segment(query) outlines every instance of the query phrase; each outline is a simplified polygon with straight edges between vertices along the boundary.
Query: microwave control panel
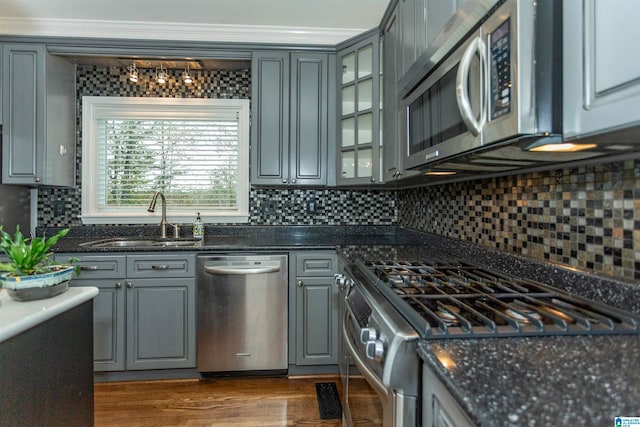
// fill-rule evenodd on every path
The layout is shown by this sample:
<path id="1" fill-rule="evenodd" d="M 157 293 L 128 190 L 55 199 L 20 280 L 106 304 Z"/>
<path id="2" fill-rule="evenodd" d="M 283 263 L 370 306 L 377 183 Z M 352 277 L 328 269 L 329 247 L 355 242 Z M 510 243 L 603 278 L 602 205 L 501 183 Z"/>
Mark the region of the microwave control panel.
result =
<path id="1" fill-rule="evenodd" d="M 492 120 L 508 114 L 511 110 L 511 96 L 512 92 L 511 65 L 510 30 L 510 20 L 506 20 L 494 31 L 490 35 L 489 39 L 491 72 L 491 104 L 490 117 Z"/>

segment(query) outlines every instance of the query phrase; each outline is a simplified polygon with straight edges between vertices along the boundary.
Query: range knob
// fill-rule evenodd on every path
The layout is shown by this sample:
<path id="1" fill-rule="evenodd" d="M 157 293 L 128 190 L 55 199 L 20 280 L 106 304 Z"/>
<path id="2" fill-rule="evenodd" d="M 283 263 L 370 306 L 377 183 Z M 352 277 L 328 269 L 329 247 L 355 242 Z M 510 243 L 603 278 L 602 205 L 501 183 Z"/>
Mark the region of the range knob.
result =
<path id="1" fill-rule="evenodd" d="M 378 338 L 377 334 L 377 331 L 372 327 L 365 327 L 360 329 L 360 339 L 363 344 L 367 344 L 369 341 L 373 341 L 377 339 Z"/>
<path id="2" fill-rule="evenodd" d="M 334 283 L 338 286 L 340 290 L 345 291 L 352 286 L 353 282 L 353 281 L 344 275 L 342 274 L 334 274 Z"/>
<path id="3" fill-rule="evenodd" d="M 384 346 L 382 341 L 378 340 L 371 340 L 366 343 L 366 356 L 371 359 L 377 362 L 382 362 L 384 355 Z"/>

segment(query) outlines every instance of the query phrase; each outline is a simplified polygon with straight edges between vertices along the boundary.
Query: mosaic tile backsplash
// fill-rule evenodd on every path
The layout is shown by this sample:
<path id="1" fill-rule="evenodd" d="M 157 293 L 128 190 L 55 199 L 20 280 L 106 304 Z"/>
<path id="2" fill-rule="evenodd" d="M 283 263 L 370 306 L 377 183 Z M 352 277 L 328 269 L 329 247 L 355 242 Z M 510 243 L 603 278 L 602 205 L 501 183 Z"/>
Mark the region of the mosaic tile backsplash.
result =
<path id="1" fill-rule="evenodd" d="M 303 189 L 251 188 L 249 225 L 399 225 L 477 244 L 633 280 L 640 281 L 640 159 L 583 167 L 394 191 L 390 190 Z M 176 71 L 168 84 L 163 87 L 151 82 L 152 70 L 148 71 L 147 84 L 131 85 L 120 68 L 79 67 L 77 73 L 78 100 L 84 95 L 201 97 L 250 98 L 250 70 L 198 72 L 195 85 L 186 87 L 180 83 Z M 81 150 L 78 146 L 77 159 L 77 189 L 40 189 L 38 202 L 38 224 L 43 227 L 80 226 Z M 53 201 L 63 201 L 66 214 L 54 217 L 52 210 Z M 77 130 L 79 135 L 81 120 L 78 116 Z M 316 208 L 310 213 L 309 204 Z"/>
<path id="2" fill-rule="evenodd" d="M 609 163 L 537 173 L 504 177 L 405 190 L 398 193 L 399 225 L 418 230 L 469 241 L 486 246 L 633 280 L 640 280 L 640 160 L 629 160 L 623 162 Z"/>
<path id="3" fill-rule="evenodd" d="M 171 79 L 164 85 L 158 85 L 153 79 L 155 70 L 140 70 L 140 83 L 136 84 L 129 82 L 123 69 L 115 67 L 78 66 L 77 71 L 77 124 L 78 141 L 76 161 L 76 175 L 77 189 L 40 189 L 38 200 L 38 224 L 42 227 L 58 227 L 83 226 L 79 217 L 81 210 L 81 124 L 81 96 L 115 96 L 209 98 L 230 98 L 249 99 L 251 91 L 251 70 L 192 71 L 194 83 L 187 85 L 182 84 L 180 77 L 181 70 L 168 70 Z M 368 191 L 335 190 L 279 189 L 253 188 L 250 194 L 250 225 L 391 225 L 398 221 L 394 192 L 373 190 Z M 63 202 L 65 215 L 53 216 L 53 202 Z M 273 209 L 264 209 L 267 201 L 273 204 Z M 311 213 L 308 204 L 312 203 L 314 208 Z"/>

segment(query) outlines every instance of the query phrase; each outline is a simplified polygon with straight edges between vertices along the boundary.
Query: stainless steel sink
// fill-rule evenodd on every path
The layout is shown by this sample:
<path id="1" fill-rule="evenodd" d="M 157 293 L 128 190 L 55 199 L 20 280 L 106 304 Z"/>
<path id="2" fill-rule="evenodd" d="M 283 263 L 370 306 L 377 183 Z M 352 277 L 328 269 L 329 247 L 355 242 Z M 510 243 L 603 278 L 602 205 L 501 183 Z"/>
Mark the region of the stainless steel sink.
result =
<path id="1" fill-rule="evenodd" d="M 159 247 L 180 247 L 197 246 L 201 241 L 195 240 L 176 239 L 174 240 L 169 239 L 153 240 L 130 239 L 124 238 L 116 238 L 114 239 L 104 239 L 82 243 L 80 246 L 95 248 L 115 248 L 136 247 L 140 248 Z"/>

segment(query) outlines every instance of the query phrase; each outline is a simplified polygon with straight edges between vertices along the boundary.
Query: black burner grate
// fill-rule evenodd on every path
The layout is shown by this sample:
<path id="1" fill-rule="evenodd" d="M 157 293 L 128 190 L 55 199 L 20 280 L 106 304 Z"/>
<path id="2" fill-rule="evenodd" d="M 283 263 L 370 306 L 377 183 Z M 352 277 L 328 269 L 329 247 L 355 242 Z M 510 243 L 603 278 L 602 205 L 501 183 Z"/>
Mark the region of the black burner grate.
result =
<path id="1" fill-rule="evenodd" d="M 518 278 L 465 262 L 453 263 L 435 259 L 431 262 L 396 262 L 374 261 L 366 263 L 366 267 L 378 277 L 377 287 L 413 325 L 424 338 L 456 338 L 464 336 L 484 337 L 511 336 L 612 334 L 617 333 L 640 333 L 640 317 L 616 308 L 569 294 L 557 289 L 529 280 Z"/>

